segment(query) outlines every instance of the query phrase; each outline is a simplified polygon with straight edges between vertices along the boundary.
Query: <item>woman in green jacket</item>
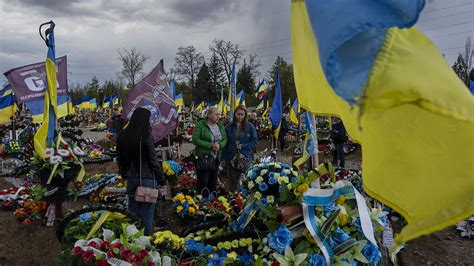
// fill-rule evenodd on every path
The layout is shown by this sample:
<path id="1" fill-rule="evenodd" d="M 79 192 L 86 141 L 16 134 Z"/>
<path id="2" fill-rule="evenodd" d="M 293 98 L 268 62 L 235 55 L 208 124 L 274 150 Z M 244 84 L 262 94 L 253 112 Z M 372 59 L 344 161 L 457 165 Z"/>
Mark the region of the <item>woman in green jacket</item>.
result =
<path id="1" fill-rule="evenodd" d="M 196 145 L 194 153 L 196 161 L 196 171 L 198 182 L 198 192 L 204 196 L 208 196 L 211 193 L 216 190 L 219 161 L 221 157 L 221 153 L 227 142 L 227 138 L 223 124 L 219 122 L 220 112 L 218 108 L 210 107 L 207 111 L 207 119 L 200 120 L 195 126 L 192 137 L 192 142 Z"/>

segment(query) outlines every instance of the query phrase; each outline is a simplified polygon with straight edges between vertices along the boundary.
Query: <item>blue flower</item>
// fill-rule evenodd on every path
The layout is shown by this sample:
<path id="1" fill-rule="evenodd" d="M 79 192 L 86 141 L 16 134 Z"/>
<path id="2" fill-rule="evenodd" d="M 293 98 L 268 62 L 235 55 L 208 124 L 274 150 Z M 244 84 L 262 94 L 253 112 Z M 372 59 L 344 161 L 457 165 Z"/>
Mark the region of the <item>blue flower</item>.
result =
<path id="1" fill-rule="evenodd" d="M 90 220 L 92 217 L 90 213 L 86 213 L 79 215 L 79 219 L 81 223 L 84 223 Z"/>
<path id="2" fill-rule="evenodd" d="M 309 261 L 309 266 L 325 266 L 327 265 L 324 256 L 323 256 L 319 254 L 314 253 L 310 256 Z"/>
<path id="3" fill-rule="evenodd" d="M 275 174 L 274 172 L 270 172 L 269 175 L 270 178 L 273 178 Z"/>
<path id="4" fill-rule="evenodd" d="M 241 189 L 241 192 L 245 198 L 246 197 L 248 196 L 248 192 L 247 189 Z"/>
<path id="5" fill-rule="evenodd" d="M 265 206 L 267 206 L 269 204 L 267 199 L 266 198 L 262 198 L 261 200 L 260 198 L 260 202 Z"/>
<path id="6" fill-rule="evenodd" d="M 284 249 L 291 244 L 293 240 L 292 241 L 291 233 L 286 226 L 282 224 L 275 232 L 271 233 L 267 236 L 268 238 L 268 242 L 270 247 L 280 253 L 282 253 L 286 250 Z"/>
<path id="7" fill-rule="evenodd" d="M 262 182 L 259 186 L 260 191 L 266 191 L 268 189 L 268 185 L 264 182 Z"/>
<path id="8" fill-rule="evenodd" d="M 241 264 L 245 265 L 249 264 L 253 262 L 253 257 L 249 252 L 245 252 L 243 255 L 239 255 L 238 257 L 240 262 L 241 262 Z"/>
<path id="9" fill-rule="evenodd" d="M 213 248 L 212 246 L 207 245 L 204 249 L 204 253 L 207 255 L 212 253 L 214 249 Z"/>
<path id="10" fill-rule="evenodd" d="M 280 173 L 280 176 L 287 176 L 287 175 L 286 171 L 285 173 L 283 169 Z"/>
<path id="11" fill-rule="evenodd" d="M 368 242 L 364 247 L 362 251 L 362 253 L 366 258 L 370 264 L 372 264 L 377 265 L 381 257 L 381 253 L 377 247 L 377 246 L 370 242 Z"/>
<path id="12" fill-rule="evenodd" d="M 252 180 L 256 179 L 257 175 L 255 172 L 251 174 L 250 179 L 251 180 Z"/>
<path id="13" fill-rule="evenodd" d="M 292 177 L 291 180 L 292 183 L 297 183 L 298 181 L 296 177 Z"/>
<path id="14" fill-rule="evenodd" d="M 269 167 L 270 166 L 266 163 L 265 162 L 262 166 L 263 169 L 268 169 Z"/>
<path id="15" fill-rule="evenodd" d="M 333 201 L 331 204 L 325 205 L 323 207 L 325 217 L 326 216 L 328 216 L 333 212 L 339 209 L 339 207 L 337 207 L 334 203 Z"/>
<path id="16" fill-rule="evenodd" d="M 336 230 L 337 236 L 333 238 L 337 245 L 341 244 L 346 241 L 350 239 L 350 236 L 344 231 L 340 228 L 338 227 Z"/>
<path id="17" fill-rule="evenodd" d="M 209 257 L 208 258 L 206 265 L 209 266 L 216 266 L 224 265 L 223 260 L 226 257 L 221 257 L 216 253 L 214 253 L 212 257 L 213 258 Z"/>
<path id="18" fill-rule="evenodd" d="M 276 178 L 272 177 L 270 177 L 268 183 L 271 185 L 275 184 L 277 182 Z"/>

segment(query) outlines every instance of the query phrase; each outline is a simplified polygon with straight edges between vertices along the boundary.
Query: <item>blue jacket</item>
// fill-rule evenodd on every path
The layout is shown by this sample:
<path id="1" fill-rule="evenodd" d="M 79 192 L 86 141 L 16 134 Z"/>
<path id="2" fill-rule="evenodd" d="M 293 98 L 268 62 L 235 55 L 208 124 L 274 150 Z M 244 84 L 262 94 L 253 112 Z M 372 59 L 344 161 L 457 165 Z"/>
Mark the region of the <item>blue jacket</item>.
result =
<path id="1" fill-rule="evenodd" d="M 241 152 L 247 159 L 251 160 L 253 151 L 257 144 L 258 139 L 257 134 L 255 127 L 252 123 L 248 122 L 246 130 L 240 129 L 240 143 L 242 147 Z M 224 160 L 229 162 L 237 152 L 236 142 L 237 140 L 238 128 L 231 123 L 229 123 L 225 128 L 226 133 L 227 137 L 227 144 L 223 150 Z"/>

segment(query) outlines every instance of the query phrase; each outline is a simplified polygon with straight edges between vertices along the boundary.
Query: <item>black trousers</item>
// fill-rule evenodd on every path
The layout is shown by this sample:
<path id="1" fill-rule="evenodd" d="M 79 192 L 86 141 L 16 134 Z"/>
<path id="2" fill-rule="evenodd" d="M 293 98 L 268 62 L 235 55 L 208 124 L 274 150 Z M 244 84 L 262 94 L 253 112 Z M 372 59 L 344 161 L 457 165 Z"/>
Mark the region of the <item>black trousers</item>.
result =
<path id="1" fill-rule="evenodd" d="M 210 192 L 211 193 L 215 191 L 216 191 L 217 178 L 218 172 L 218 168 L 219 164 L 218 160 L 215 160 L 214 168 L 209 171 L 197 171 L 196 173 L 198 181 L 198 193 L 201 193 L 204 197 L 208 197 Z"/>
<path id="2" fill-rule="evenodd" d="M 333 164 L 336 168 L 338 165 L 338 160 L 339 162 L 339 167 L 344 168 L 345 164 L 345 160 L 344 155 L 345 157 L 343 146 L 344 148 L 344 143 L 334 143 L 335 145 L 335 149 L 333 152 Z"/>

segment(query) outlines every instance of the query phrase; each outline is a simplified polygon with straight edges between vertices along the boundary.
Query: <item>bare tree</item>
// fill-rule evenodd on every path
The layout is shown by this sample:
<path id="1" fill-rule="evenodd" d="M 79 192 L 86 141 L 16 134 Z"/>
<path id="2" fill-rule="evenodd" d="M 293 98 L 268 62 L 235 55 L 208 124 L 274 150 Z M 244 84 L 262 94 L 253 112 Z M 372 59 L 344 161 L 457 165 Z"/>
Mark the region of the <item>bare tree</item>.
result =
<path id="1" fill-rule="evenodd" d="M 197 52 L 196 48 L 192 45 L 185 47 L 179 47 L 175 59 L 175 65 L 174 69 L 175 69 L 177 75 L 183 79 L 187 80 L 191 86 L 192 91 L 194 91 L 197 75 L 201 66 L 204 62 L 204 57 L 201 53 Z"/>
<path id="2" fill-rule="evenodd" d="M 469 37 L 466 41 L 465 46 L 465 50 L 463 53 L 459 53 L 458 57 L 456 61 L 452 67 L 461 80 L 465 83 L 468 88 L 469 86 L 469 74 L 472 68 L 472 60 L 474 55 L 474 51 L 472 49 L 471 42 L 471 38 Z"/>
<path id="3" fill-rule="evenodd" d="M 137 81 L 143 73 L 143 68 L 145 63 L 150 57 L 144 55 L 139 49 L 135 48 L 128 49 L 122 48 L 124 49 L 118 50 L 119 58 L 118 58 L 122 63 L 122 69 L 121 74 L 128 82 L 128 83 L 132 89 L 135 86 Z"/>
<path id="4" fill-rule="evenodd" d="M 254 79 L 254 80 L 260 75 L 260 71 L 258 69 L 261 65 L 260 61 L 257 58 L 257 54 L 249 54 L 249 61 L 248 65 L 250 69 L 252 75 L 252 79 Z"/>
<path id="5" fill-rule="evenodd" d="M 230 42 L 231 41 L 225 41 L 221 39 L 214 39 L 212 43 L 209 47 L 210 50 L 218 55 L 227 77 L 228 84 L 230 84 L 231 80 L 232 68 L 233 64 L 239 64 L 238 60 L 242 58 L 243 54 L 243 51 L 239 49 L 239 46 Z"/>

